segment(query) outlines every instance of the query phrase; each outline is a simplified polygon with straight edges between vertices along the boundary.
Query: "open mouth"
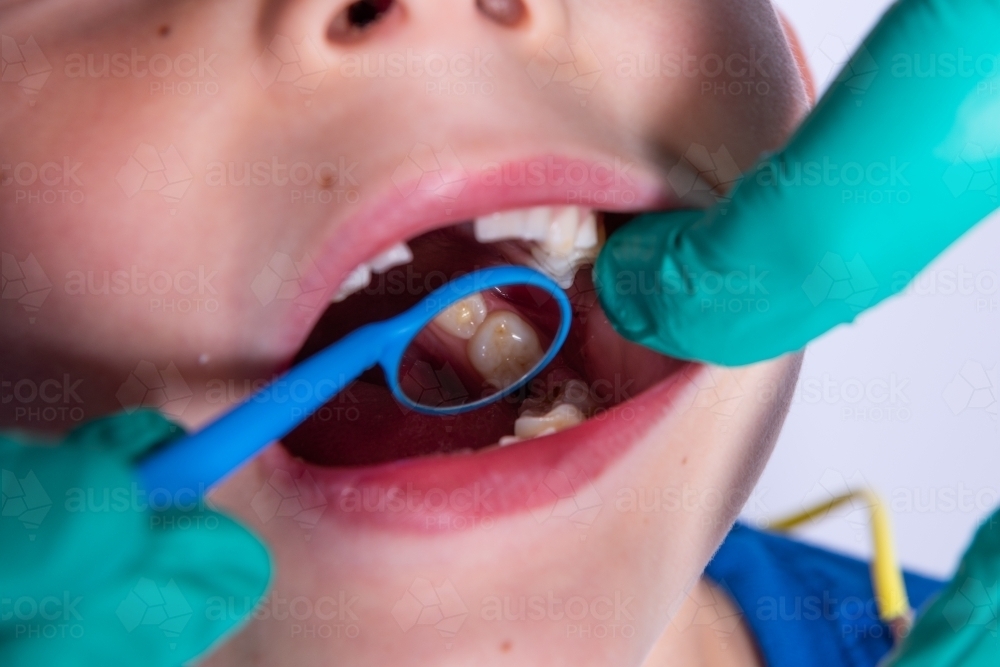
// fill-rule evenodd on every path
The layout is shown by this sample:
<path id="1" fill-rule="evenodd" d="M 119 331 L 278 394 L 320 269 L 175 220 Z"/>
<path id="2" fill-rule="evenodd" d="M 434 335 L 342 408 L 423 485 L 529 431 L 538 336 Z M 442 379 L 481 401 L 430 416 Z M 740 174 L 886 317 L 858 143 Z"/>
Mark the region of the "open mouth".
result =
<path id="1" fill-rule="evenodd" d="M 624 404 L 676 372 L 685 364 L 626 341 L 613 331 L 597 301 L 590 270 L 605 237 L 635 215 L 605 212 L 577 206 L 538 206 L 490 214 L 465 222 L 431 231 L 395 245 L 351 272 L 295 357 L 297 363 L 363 325 L 402 313 L 447 281 L 474 270 L 506 264 L 528 265 L 548 275 L 566 290 L 574 310 L 569 336 L 559 355 L 526 387 L 488 406 L 462 414 L 445 417 L 414 412 L 398 405 L 379 367 L 370 370 L 282 440 L 287 451 L 306 462 L 329 467 L 368 466 L 411 458 L 473 452 L 530 441 L 569 431 Z M 504 347 L 501 333 L 473 321 L 471 333 L 458 330 L 471 323 L 454 321 L 455 332 L 478 343 L 463 351 L 469 364 L 481 369 L 484 359 Z M 509 326 L 530 330 L 532 325 L 510 312 Z M 517 348 L 507 352 L 508 357 L 532 354 Z"/>

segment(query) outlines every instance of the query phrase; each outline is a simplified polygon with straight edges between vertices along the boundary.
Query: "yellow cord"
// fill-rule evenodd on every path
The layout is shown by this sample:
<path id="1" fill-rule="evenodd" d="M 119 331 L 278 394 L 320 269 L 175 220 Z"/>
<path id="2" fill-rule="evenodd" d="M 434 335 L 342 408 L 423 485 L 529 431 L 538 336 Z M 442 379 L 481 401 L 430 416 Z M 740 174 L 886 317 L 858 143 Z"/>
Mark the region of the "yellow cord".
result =
<path id="1" fill-rule="evenodd" d="M 859 499 L 867 503 L 869 510 L 869 523 L 872 536 L 874 556 L 871 565 L 871 577 L 880 619 L 889 625 L 897 641 L 906 636 L 912 624 L 913 613 L 909 603 L 901 570 L 896 555 L 889 514 L 878 496 L 869 489 L 851 491 L 798 513 L 770 524 L 770 528 L 778 532 L 787 532 L 799 525 L 824 516 L 831 510 L 851 500 Z"/>

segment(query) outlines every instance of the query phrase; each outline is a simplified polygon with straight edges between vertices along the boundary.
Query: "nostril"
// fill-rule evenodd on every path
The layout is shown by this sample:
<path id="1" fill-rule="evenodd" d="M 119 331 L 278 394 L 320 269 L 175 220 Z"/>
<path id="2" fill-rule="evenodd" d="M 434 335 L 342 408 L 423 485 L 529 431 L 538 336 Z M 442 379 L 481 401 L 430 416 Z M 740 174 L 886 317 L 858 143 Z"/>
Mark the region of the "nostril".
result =
<path id="1" fill-rule="evenodd" d="M 340 11 L 334 18 L 327 31 L 327 38 L 335 42 L 348 42 L 357 40 L 361 37 L 375 24 L 385 17 L 395 5 L 395 0 L 356 0 Z"/>
<path id="2" fill-rule="evenodd" d="M 513 26 L 519 23 L 523 19 L 527 12 L 522 0 L 476 0 L 477 7 L 481 12 L 494 21 L 505 26 Z"/>

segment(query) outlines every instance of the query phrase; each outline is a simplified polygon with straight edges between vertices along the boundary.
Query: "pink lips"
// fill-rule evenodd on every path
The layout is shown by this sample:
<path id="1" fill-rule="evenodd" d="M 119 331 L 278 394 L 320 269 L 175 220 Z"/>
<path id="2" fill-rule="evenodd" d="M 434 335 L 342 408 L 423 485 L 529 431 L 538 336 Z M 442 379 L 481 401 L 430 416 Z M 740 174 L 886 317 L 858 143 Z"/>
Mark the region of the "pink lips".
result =
<path id="1" fill-rule="evenodd" d="M 295 479 L 311 476 L 328 503 L 321 522 L 425 533 L 460 530 L 486 525 L 503 516 L 521 512 L 538 512 L 561 499 L 575 496 L 636 445 L 651 428 L 675 412 L 678 398 L 697 371 L 694 364 L 688 364 L 640 395 L 572 429 L 538 439 L 475 453 L 406 459 L 386 464 L 359 468 L 329 468 L 309 464 L 293 457 L 282 447 L 270 447 L 261 457 L 267 468 L 285 470 Z"/>
<path id="2" fill-rule="evenodd" d="M 328 284 L 330 296 L 349 273 L 362 262 L 397 243 L 434 229 L 496 211 L 542 205 L 581 205 L 608 211 L 633 211 L 673 208 L 679 203 L 653 175 L 617 158 L 580 159 L 563 156 L 544 156 L 484 165 L 481 169 L 468 171 L 438 154 L 435 158 L 441 170 L 421 172 L 415 161 L 409 170 L 402 167 L 393 175 L 394 184 L 335 228 L 319 250 L 310 253 L 314 258 L 316 276 L 303 276 L 303 284 Z M 295 311 L 289 313 L 285 337 L 286 347 L 298 349 L 321 312 Z"/>
<path id="3" fill-rule="evenodd" d="M 270 447 L 260 458 L 265 467 L 287 471 L 295 480 L 309 474 L 329 504 L 320 521 L 423 533 L 467 529 L 515 512 L 538 511 L 563 498 L 572 497 L 642 440 L 644 434 L 675 411 L 675 400 L 691 383 L 697 365 L 686 364 L 645 392 L 568 431 L 509 446 L 472 453 L 419 457 L 359 468 L 325 468 L 296 459 L 282 447 Z M 500 163 L 469 173 L 439 160 L 445 166 L 436 173 L 413 174 L 394 179 L 396 187 L 336 227 L 335 233 L 314 256 L 316 273 L 332 290 L 360 263 L 400 241 L 413 238 L 424 232 L 491 212 L 538 205 L 582 205 L 606 211 L 635 211 L 677 207 L 678 202 L 663 192 L 660 182 L 651 175 L 608 160 L 585 160 L 544 155 L 538 158 Z M 301 311 L 289 316 L 286 345 L 295 350 L 300 346 L 320 314 Z"/>

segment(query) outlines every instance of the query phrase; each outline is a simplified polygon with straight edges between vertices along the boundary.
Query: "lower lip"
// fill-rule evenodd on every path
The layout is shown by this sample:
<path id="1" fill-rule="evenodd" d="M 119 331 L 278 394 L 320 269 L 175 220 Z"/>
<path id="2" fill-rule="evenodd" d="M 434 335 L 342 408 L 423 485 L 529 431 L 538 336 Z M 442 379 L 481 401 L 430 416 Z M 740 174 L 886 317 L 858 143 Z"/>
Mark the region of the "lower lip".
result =
<path id="1" fill-rule="evenodd" d="M 375 466 L 355 468 L 332 468 L 313 465 L 291 456 L 283 447 L 270 447 L 260 460 L 269 469 L 286 471 L 295 479 L 312 479 L 328 503 L 319 522 L 361 526 L 416 533 L 435 533 L 487 526 L 502 516 L 533 511 L 582 492 L 616 461 L 622 458 L 658 423 L 675 414 L 677 399 L 697 373 L 697 364 L 686 364 L 638 397 L 594 417 L 578 427 L 543 438 L 474 453 L 412 458 Z"/>

